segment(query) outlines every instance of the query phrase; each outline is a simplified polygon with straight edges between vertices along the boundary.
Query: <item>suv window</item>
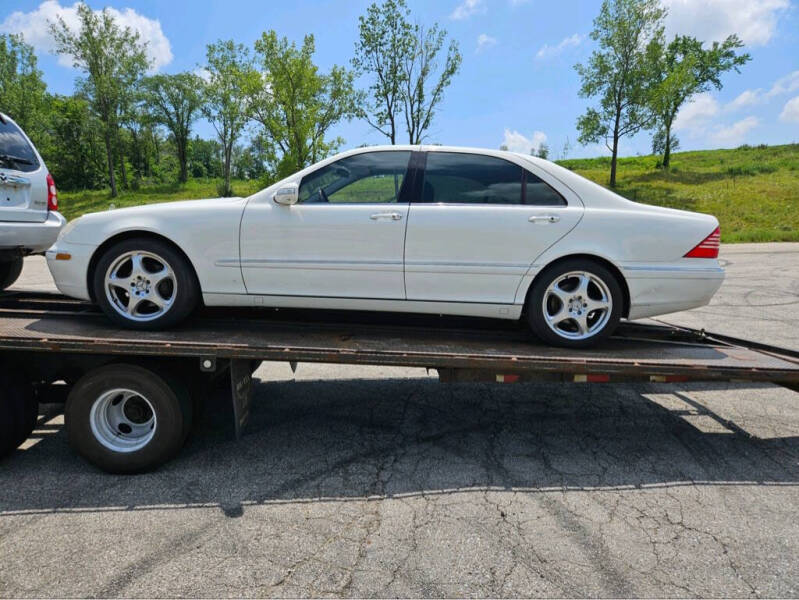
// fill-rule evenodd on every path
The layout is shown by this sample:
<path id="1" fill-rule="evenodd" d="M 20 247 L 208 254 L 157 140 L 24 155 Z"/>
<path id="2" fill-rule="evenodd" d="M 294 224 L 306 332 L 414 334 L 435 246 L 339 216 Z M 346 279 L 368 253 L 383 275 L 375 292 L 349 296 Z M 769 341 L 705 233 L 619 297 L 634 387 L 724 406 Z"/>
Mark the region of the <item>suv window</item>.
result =
<path id="1" fill-rule="evenodd" d="M 429 152 L 427 158 L 421 201 L 427 203 L 522 204 L 522 181 L 523 169 L 519 166 L 500 158 L 475 154 L 439 152 Z"/>
<path id="2" fill-rule="evenodd" d="M 299 203 L 394 203 L 398 201 L 407 170 L 411 151 L 382 151 L 359 154 L 336 161 L 304 177 L 299 188 Z"/>
<path id="3" fill-rule="evenodd" d="M 6 168 L 26 172 L 32 172 L 39 168 L 39 162 L 34 151 L 18 127 L 9 121 L 2 119 L 0 122 L 0 168 Z"/>
<path id="4" fill-rule="evenodd" d="M 537 176 L 528 171 L 526 174 L 525 197 L 525 204 L 537 206 L 563 206 L 567 205 L 566 200 L 554 189 Z"/>

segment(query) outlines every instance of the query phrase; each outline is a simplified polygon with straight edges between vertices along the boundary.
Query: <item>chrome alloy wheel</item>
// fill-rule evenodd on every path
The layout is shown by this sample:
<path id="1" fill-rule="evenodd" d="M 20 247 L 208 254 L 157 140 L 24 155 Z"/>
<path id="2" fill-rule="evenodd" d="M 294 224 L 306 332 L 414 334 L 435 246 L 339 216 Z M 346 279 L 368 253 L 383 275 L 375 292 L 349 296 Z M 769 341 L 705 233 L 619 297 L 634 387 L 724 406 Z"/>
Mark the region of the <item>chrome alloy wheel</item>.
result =
<path id="1" fill-rule="evenodd" d="M 151 441 L 156 431 L 157 421 L 153 407 L 147 399 L 139 393 L 128 389 L 120 388 L 105 392 L 96 399 L 90 411 L 90 427 L 97 441 L 107 448 L 115 452 L 125 453 L 140 450 Z"/>
<path id="2" fill-rule="evenodd" d="M 612 296 L 608 287 L 602 279 L 587 271 L 573 271 L 561 275 L 548 286 L 543 297 L 543 309 L 545 320 L 550 329 L 560 337 L 571 340 L 581 340 L 589 338 L 601 331 L 605 326 L 610 318 L 612 310 Z"/>
<path id="3" fill-rule="evenodd" d="M 164 259 L 153 253 L 141 251 L 131 251 L 120 255 L 112 262 L 105 275 L 105 289 L 106 297 L 115 310 L 127 319 L 140 322 L 153 320 L 165 314 L 173 305 L 177 292 L 177 280 L 173 269 Z"/>

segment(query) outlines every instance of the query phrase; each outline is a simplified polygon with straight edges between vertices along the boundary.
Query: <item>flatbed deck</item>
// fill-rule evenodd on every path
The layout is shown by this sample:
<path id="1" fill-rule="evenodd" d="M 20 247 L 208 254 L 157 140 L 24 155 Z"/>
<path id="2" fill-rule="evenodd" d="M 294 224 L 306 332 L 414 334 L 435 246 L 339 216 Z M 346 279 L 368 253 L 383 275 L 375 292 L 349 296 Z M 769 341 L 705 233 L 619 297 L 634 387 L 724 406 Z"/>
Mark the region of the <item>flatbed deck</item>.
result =
<path id="1" fill-rule="evenodd" d="M 446 381 L 475 380 L 552 380 L 605 382 L 639 380 L 660 381 L 708 380 L 772 381 L 795 389 L 799 382 L 799 353 L 750 342 L 670 326 L 624 323 L 611 340 L 597 348 L 577 351 L 545 346 L 538 342 L 520 324 L 469 319 L 283 310 L 201 310 L 181 328 L 160 332 L 134 332 L 116 328 L 91 305 L 54 294 L 36 293 L 11 293 L 0 297 L 0 350 L 32 352 L 233 359 L 407 366 L 435 368 Z"/>

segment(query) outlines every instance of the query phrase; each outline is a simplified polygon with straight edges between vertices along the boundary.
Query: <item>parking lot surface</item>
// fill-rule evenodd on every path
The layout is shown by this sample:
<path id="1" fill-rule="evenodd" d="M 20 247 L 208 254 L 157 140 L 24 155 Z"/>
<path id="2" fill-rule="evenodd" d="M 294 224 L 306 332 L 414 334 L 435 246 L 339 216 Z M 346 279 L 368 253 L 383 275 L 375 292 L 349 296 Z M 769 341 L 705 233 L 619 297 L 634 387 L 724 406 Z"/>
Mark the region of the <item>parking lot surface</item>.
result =
<path id="1" fill-rule="evenodd" d="M 0 465 L 0 597 L 162 596 L 797 596 L 799 583 L 799 394 L 777 386 L 760 384 L 603 384 L 443 385 L 424 370 L 301 364 L 295 375 L 284 363 L 259 368 L 252 422 L 242 440 L 232 441 L 225 408 L 212 407 L 180 456 L 158 472 L 134 477 L 108 476 L 87 465 L 68 448 L 59 407 L 46 405 L 33 439 Z M 729 278 L 710 307 L 663 317 L 668 321 L 799 349 L 799 244 L 724 246 Z M 30 259 L 18 288 L 52 288 L 41 259 Z"/>

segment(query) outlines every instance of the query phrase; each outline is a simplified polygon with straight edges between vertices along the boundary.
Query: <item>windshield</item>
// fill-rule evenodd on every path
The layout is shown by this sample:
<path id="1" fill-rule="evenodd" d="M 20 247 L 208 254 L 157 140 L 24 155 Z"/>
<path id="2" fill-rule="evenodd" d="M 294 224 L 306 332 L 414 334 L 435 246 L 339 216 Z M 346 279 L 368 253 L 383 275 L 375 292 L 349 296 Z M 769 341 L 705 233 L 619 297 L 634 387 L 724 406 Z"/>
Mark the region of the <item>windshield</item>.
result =
<path id="1" fill-rule="evenodd" d="M 25 172 L 31 172 L 39 169 L 39 162 L 35 152 L 19 128 L 10 121 L 4 119 L 0 121 L 0 168 L 12 169 Z"/>

